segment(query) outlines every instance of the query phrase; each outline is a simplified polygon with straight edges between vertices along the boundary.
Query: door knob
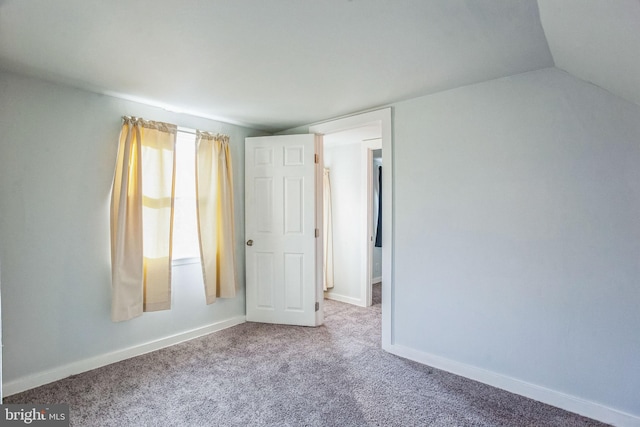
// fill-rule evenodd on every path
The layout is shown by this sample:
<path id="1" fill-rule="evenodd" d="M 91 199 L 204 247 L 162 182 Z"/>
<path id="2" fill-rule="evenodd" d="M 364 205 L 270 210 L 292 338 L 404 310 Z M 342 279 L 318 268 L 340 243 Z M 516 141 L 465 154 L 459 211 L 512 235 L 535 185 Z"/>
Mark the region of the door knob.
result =
<path id="1" fill-rule="evenodd" d="M 253 240 L 249 240 L 246 242 L 247 246 L 252 246 L 253 244 Z"/>

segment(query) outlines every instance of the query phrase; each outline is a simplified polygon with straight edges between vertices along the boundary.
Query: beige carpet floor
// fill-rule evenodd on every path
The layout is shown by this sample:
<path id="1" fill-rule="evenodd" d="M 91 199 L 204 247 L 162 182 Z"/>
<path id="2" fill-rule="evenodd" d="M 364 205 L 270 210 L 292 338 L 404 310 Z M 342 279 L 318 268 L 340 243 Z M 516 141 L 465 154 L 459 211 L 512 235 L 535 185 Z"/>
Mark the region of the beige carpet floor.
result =
<path id="1" fill-rule="evenodd" d="M 388 354 L 380 349 L 381 312 L 379 286 L 374 294 L 375 306 L 362 308 L 327 300 L 325 306 L 326 324 L 318 328 L 311 328 L 248 323 L 168 348 L 91 371 L 6 398 L 4 403 L 69 403 L 71 412 L 71 425 L 78 426 L 505 426 L 599 426 L 603 424 L 520 396 Z"/>

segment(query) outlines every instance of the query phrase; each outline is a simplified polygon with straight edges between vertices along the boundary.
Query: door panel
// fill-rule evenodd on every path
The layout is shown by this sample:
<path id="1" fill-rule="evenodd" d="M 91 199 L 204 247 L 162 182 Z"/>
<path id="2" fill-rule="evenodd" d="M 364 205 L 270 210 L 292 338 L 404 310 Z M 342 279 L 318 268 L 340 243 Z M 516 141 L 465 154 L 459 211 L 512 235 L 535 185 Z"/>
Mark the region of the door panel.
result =
<path id="1" fill-rule="evenodd" d="M 317 291 L 322 282 L 318 280 L 318 248 L 321 244 L 315 236 L 317 217 L 317 179 L 319 167 L 315 162 L 317 139 L 316 135 L 289 135 L 269 137 L 247 138 L 245 142 L 245 216 L 247 292 L 246 303 L 247 321 L 314 326 L 322 323 L 322 316 L 316 313 L 316 302 L 321 303 L 322 293 Z"/>
<path id="2" fill-rule="evenodd" d="M 273 300 L 274 296 L 274 258 L 273 253 L 256 253 L 255 256 L 256 269 L 261 274 L 256 276 L 257 280 L 257 306 L 263 309 L 275 309 Z"/>

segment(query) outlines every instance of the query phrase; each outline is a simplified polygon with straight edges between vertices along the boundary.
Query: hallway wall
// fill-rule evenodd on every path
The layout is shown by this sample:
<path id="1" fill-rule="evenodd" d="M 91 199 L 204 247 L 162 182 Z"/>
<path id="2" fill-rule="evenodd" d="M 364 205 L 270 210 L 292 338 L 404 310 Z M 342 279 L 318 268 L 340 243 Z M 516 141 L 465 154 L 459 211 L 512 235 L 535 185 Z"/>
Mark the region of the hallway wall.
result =
<path id="1" fill-rule="evenodd" d="M 359 140 L 353 143 L 331 147 L 324 147 L 324 166 L 330 169 L 330 174 L 332 194 L 333 220 L 334 276 L 334 288 L 326 292 L 329 298 L 356 304 L 363 305 L 364 296 L 361 291 L 362 242 L 366 239 L 362 234 L 362 219 L 360 218 L 365 197 L 361 190 L 361 144 Z"/>

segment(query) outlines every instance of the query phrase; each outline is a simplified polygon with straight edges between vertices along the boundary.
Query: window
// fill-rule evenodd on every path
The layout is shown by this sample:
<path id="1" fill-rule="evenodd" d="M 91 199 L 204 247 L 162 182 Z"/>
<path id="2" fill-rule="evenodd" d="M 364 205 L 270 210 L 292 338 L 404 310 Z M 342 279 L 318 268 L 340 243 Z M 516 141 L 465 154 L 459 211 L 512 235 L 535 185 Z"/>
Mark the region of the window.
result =
<path id="1" fill-rule="evenodd" d="M 180 264 L 199 261 L 200 252 L 197 228 L 195 175 L 195 135 L 185 131 L 178 131 L 177 135 L 175 155 L 176 156 L 175 187 L 172 256 L 173 262 Z"/>

